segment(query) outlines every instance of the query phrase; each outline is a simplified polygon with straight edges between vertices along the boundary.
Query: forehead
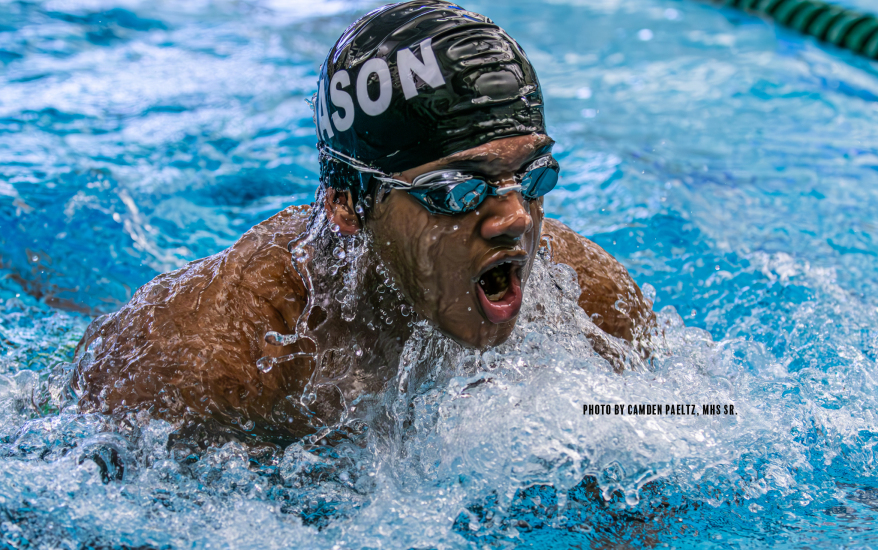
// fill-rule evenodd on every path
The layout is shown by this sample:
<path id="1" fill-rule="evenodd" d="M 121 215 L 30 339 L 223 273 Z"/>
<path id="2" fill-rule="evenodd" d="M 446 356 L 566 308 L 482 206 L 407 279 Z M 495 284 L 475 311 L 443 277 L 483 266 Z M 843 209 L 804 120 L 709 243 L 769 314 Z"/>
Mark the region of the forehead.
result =
<path id="1" fill-rule="evenodd" d="M 527 163 L 537 157 L 550 153 L 554 142 L 550 137 L 544 134 L 531 134 L 527 135 L 504 138 L 492 141 L 470 149 L 464 150 L 406 171 L 400 174 L 404 177 L 413 178 L 426 172 L 448 168 L 477 170 L 487 175 L 498 175 L 519 170 Z"/>

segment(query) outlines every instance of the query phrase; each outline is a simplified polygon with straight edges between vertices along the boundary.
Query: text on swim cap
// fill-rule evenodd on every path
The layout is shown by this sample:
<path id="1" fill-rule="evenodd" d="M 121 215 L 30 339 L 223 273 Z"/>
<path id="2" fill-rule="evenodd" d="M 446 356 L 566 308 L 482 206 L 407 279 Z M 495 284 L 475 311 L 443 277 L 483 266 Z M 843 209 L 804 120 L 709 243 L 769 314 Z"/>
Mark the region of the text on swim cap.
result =
<path id="1" fill-rule="evenodd" d="M 330 117 L 322 79 L 318 85 L 317 118 L 318 132 L 321 138 L 330 139 L 334 136 L 333 127 L 340 132 L 348 130 L 353 124 L 355 116 L 353 98 L 345 89 L 352 85 L 348 71 L 340 70 L 334 74 L 329 84 L 329 94 L 331 102 L 337 109 Z M 370 116 L 377 116 L 385 112 L 390 105 L 393 91 L 390 68 L 383 58 L 372 58 L 365 62 L 359 70 L 355 87 L 357 102 L 364 113 Z M 396 58 L 400 81 L 404 96 L 408 100 L 419 95 L 413 75 L 418 76 L 427 84 L 434 88 L 444 85 L 445 81 L 432 48 L 432 38 L 428 38 L 419 44 L 422 60 L 418 59 L 408 47 L 399 51 Z M 367 87 L 372 74 L 377 76 L 379 84 L 379 93 L 376 99 L 370 97 Z"/>

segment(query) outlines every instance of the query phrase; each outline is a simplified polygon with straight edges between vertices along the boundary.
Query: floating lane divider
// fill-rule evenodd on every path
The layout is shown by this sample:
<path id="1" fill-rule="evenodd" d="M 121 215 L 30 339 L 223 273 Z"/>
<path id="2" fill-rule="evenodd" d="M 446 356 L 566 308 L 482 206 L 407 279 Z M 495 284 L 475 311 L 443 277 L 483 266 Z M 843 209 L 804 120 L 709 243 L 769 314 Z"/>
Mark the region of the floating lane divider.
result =
<path id="1" fill-rule="evenodd" d="M 878 17 L 848 9 L 818 0 L 719 0 L 720 4 L 741 9 L 747 12 L 767 17 L 778 23 L 839 47 L 845 48 L 873 59 L 878 59 Z"/>

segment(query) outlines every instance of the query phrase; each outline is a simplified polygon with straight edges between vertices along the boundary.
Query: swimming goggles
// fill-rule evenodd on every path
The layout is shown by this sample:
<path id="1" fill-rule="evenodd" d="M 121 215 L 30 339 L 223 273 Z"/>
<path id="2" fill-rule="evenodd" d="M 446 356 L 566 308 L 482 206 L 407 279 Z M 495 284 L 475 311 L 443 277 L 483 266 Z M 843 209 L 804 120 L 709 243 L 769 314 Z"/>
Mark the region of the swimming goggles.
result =
<path id="1" fill-rule="evenodd" d="M 324 144 L 323 149 L 328 155 L 350 166 L 360 172 L 363 189 L 367 188 L 368 180 L 371 176 L 388 187 L 406 191 L 429 211 L 434 214 L 454 215 L 474 210 L 489 197 L 506 195 L 511 192 L 519 191 L 526 200 L 534 200 L 545 195 L 556 186 L 560 171 L 559 163 L 550 155 L 541 156 L 515 176 L 515 185 L 500 187 L 491 184 L 490 180 L 470 172 L 455 170 L 441 170 L 429 172 L 418 176 L 410 183 L 395 179 L 348 156 L 333 150 Z"/>

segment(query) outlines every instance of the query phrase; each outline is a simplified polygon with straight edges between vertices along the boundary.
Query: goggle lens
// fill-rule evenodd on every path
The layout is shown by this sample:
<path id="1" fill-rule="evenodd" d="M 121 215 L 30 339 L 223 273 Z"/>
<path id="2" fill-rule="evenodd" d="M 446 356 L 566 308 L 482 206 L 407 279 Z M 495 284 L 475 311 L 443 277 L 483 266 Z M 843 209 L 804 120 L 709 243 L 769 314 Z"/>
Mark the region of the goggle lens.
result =
<path id="1" fill-rule="evenodd" d="M 432 182 L 450 182 L 433 186 L 406 190 L 433 213 L 446 214 L 450 215 L 467 212 L 476 209 L 487 197 L 498 195 L 497 190 L 486 181 L 477 177 L 462 179 L 460 172 L 437 173 L 425 176 Z M 550 159 L 550 163 L 533 169 L 525 173 L 521 180 L 522 195 L 528 200 L 534 200 L 552 191 L 558 182 L 559 170 L 557 163 Z"/>
<path id="2" fill-rule="evenodd" d="M 416 188 L 408 192 L 435 213 L 458 213 L 465 212 L 475 209 L 486 198 L 489 184 L 482 180 L 475 178 L 458 183 L 440 187 L 420 189 Z"/>
<path id="3" fill-rule="evenodd" d="M 456 212 L 464 212 L 475 208 L 483 201 L 489 184 L 481 179 L 474 178 L 467 181 L 459 183 L 450 188 L 447 193 L 448 199 L 448 205 L 450 209 Z"/>
<path id="4" fill-rule="evenodd" d="M 558 181 L 558 170 L 551 167 L 541 167 L 527 172 L 523 178 L 521 184 L 524 190 L 523 194 L 526 198 L 535 199 L 545 195 L 554 189 Z"/>

